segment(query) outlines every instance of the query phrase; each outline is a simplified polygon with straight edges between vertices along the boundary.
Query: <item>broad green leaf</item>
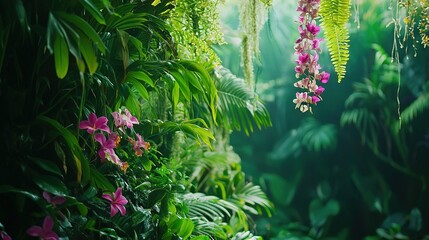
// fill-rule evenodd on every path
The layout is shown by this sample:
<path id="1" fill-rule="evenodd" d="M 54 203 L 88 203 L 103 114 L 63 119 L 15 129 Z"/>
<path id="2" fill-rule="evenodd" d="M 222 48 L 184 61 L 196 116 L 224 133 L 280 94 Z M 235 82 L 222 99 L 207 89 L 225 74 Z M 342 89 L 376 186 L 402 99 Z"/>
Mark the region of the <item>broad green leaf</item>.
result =
<path id="1" fill-rule="evenodd" d="M 149 208 L 154 206 L 157 203 L 161 202 L 162 199 L 166 196 L 167 192 L 165 189 L 155 189 L 149 193 L 149 195 L 147 203 Z"/>
<path id="2" fill-rule="evenodd" d="M 132 84 L 132 86 L 136 89 L 140 96 L 141 97 L 146 100 L 149 101 L 149 94 L 146 88 L 140 82 L 135 79 L 131 79 L 127 80 Z"/>
<path id="3" fill-rule="evenodd" d="M 179 92 L 180 88 L 178 83 L 176 82 L 175 81 L 172 93 L 173 108 L 176 108 L 178 104 L 179 100 Z"/>
<path id="4" fill-rule="evenodd" d="M 76 26 L 79 30 L 91 40 L 91 42 L 95 44 L 100 51 L 101 51 L 104 55 L 107 49 L 103 42 L 102 41 L 99 35 L 91 25 L 90 25 L 83 19 L 78 16 L 65 13 L 58 13 L 58 17 L 59 16 L 66 21 L 71 23 Z"/>
<path id="5" fill-rule="evenodd" d="M 80 2 L 89 13 L 96 19 L 98 23 L 105 25 L 106 23 L 106 22 L 99 8 L 97 8 L 91 0 L 80 0 Z"/>
<path id="6" fill-rule="evenodd" d="M 39 166 L 40 168 L 46 171 L 54 174 L 62 178 L 63 178 L 62 172 L 60 170 L 57 165 L 56 165 L 50 161 L 43 159 L 38 158 L 29 156 L 31 157 L 28 158 L 33 161 L 32 162 Z"/>
<path id="7" fill-rule="evenodd" d="M 194 228 L 194 224 L 191 219 L 186 218 L 181 220 L 181 224 L 180 231 L 179 230 L 178 235 L 184 239 L 186 239 L 191 235 Z"/>
<path id="8" fill-rule="evenodd" d="M 88 66 L 89 72 L 91 75 L 95 73 L 98 67 L 97 57 L 96 56 L 92 42 L 87 37 L 83 36 L 81 36 L 79 43 L 79 49 L 82 54 L 87 66 Z"/>
<path id="9" fill-rule="evenodd" d="M 92 186 L 101 190 L 104 192 L 113 192 L 115 191 L 115 187 L 109 182 L 109 180 L 96 169 L 91 167 L 90 170 L 91 174 L 90 183 Z"/>
<path id="10" fill-rule="evenodd" d="M 47 123 L 53 127 L 57 130 L 59 135 L 62 136 L 69 147 L 74 157 L 74 160 L 78 171 L 77 174 L 77 182 L 87 183 L 89 175 L 89 164 L 87 158 L 83 154 L 81 148 L 75 135 L 69 130 L 63 127 L 59 122 L 55 120 L 42 115 L 38 116 L 38 120 L 42 121 Z"/>
<path id="11" fill-rule="evenodd" d="M 133 79 L 133 78 L 144 82 L 151 86 L 155 88 L 154 82 L 153 81 L 145 72 L 141 71 L 131 71 L 127 73 L 127 80 L 129 79 Z"/>
<path id="12" fill-rule="evenodd" d="M 32 180 L 43 190 L 59 196 L 64 196 L 68 195 L 68 190 L 64 183 L 58 178 L 52 176 L 46 175 L 41 175 L 33 171 L 31 173 Z"/>
<path id="13" fill-rule="evenodd" d="M 69 52 L 66 41 L 64 39 L 61 35 L 57 34 L 54 43 L 54 58 L 56 73 L 58 77 L 58 78 L 63 79 L 66 75 L 68 71 L 69 63 Z"/>
<path id="14" fill-rule="evenodd" d="M 40 200 L 41 200 L 41 198 L 39 194 L 33 193 L 29 191 L 16 188 L 12 186 L 8 185 L 1 185 L 0 188 L 0 193 L 18 193 L 23 195 L 31 199 L 36 202 Z"/>

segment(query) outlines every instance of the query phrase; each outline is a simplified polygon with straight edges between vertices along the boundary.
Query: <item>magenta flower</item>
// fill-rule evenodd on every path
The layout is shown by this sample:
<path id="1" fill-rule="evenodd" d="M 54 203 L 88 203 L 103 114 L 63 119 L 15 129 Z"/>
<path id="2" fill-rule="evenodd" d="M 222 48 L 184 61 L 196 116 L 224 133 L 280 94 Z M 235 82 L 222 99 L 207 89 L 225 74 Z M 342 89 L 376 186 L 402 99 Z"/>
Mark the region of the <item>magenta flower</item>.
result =
<path id="1" fill-rule="evenodd" d="M 53 230 L 53 228 L 54 224 L 52 219 L 50 216 L 46 216 L 43 222 L 43 226 L 41 227 L 36 225 L 31 227 L 27 230 L 27 234 L 34 237 L 39 237 L 39 239 L 44 240 L 57 240 L 60 238 L 59 237 Z"/>
<path id="2" fill-rule="evenodd" d="M 103 198 L 109 201 L 110 201 L 110 216 L 112 217 L 117 214 L 118 210 L 123 217 L 126 213 L 126 210 L 124 206 L 125 205 L 129 202 L 128 201 L 122 194 L 122 188 L 117 188 L 117 189 L 114 194 L 103 194 L 102 197 Z"/>
<path id="3" fill-rule="evenodd" d="M 315 92 L 316 95 L 319 95 L 324 92 L 325 88 L 321 87 L 323 86 L 318 86 L 317 90 Z"/>
<path id="4" fill-rule="evenodd" d="M 4 231 L 0 231 L 0 239 L 5 240 L 12 240 L 12 238 Z"/>
<path id="5" fill-rule="evenodd" d="M 311 99 L 312 103 L 316 103 L 320 101 L 320 98 L 316 96 L 312 96 Z"/>
<path id="6" fill-rule="evenodd" d="M 48 203 L 50 203 L 55 207 L 58 203 L 58 205 L 63 204 L 66 200 L 66 198 L 61 196 L 55 196 L 51 194 L 48 192 L 44 191 L 42 195 Z"/>
<path id="7" fill-rule="evenodd" d="M 149 149 L 150 145 L 147 141 L 146 143 L 142 138 L 140 134 L 136 134 L 137 138 L 137 140 L 130 139 L 130 143 L 131 142 L 133 146 L 133 150 L 135 151 L 136 156 L 142 156 L 143 150 L 142 152 L 142 148 L 147 151 Z"/>
<path id="8" fill-rule="evenodd" d="M 125 126 L 132 129 L 134 124 L 139 124 L 139 123 L 136 117 L 132 116 L 128 109 L 124 108 L 124 110 L 120 109 L 119 108 L 118 112 L 113 112 L 112 115 L 114 119 L 115 125 L 115 126 L 119 128 Z"/>
<path id="9" fill-rule="evenodd" d="M 107 125 L 108 120 L 107 118 L 103 116 L 99 118 L 94 114 L 96 113 L 90 113 L 88 116 L 88 120 L 81 121 L 79 125 L 79 128 L 82 129 L 86 129 L 89 134 L 93 134 L 96 130 L 106 131 L 104 132 L 110 133 L 110 130 L 108 126 Z"/>
<path id="10" fill-rule="evenodd" d="M 106 159 L 106 153 L 111 153 L 115 147 L 115 144 L 113 140 L 112 139 L 106 140 L 106 137 L 101 133 L 99 133 L 94 136 L 94 138 L 95 140 L 100 143 L 100 147 L 98 151 L 98 154 L 101 159 L 104 160 Z"/>
<path id="11" fill-rule="evenodd" d="M 325 84 L 329 81 L 330 75 L 328 72 L 322 72 L 320 75 L 320 81 Z"/>
<path id="12" fill-rule="evenodd" d="M 314 24 L 308 24 L 306 27 L 307 31 L 311 34 L 315 36 L 316 35 L 319 33 L 320 29 L 320 27 Z"/>

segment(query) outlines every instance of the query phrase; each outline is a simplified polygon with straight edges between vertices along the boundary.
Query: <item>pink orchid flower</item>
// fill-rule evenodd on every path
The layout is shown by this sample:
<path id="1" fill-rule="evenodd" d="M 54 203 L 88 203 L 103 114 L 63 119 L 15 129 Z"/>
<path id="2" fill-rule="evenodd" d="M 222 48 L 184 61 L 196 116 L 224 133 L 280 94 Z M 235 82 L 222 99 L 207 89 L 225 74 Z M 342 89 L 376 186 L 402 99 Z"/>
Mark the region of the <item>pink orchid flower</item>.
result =
<path id="1" fill-rule="evenodd" d="M 115 145 L 114 141 L 112 139 L 106 140 L 106 137 L 101 133 L 99 133 L 94 136 L 94 138 L 95 140 L 100 143 L 100 149 L 98 150 L 98 154 L 101 159 L 104 160 L 106 159 L 106 153 L 112 154 L 111 153 Z"/>
<path id="2" fill-rule="evenodd" d="M 103 198 L 109 201 L 110 201 L 110 216 L 112 217 L 117 214 L 118 210 L 123 217 L 126 213 L 126 210 L 124 206 L 125 205 L 129 202 L 128 201 L 122 194 L 122 188 L 117 188 L 117 189 L 113 195 L 109 194 L 103 194 L 102 197 Z"/>
<path id="3" fill-rule="evenodd" d="M 0 231 L 0 239 L 5 240 L 12 240 L 12 238 L 4 231 Z"/>
<path id="4" fill-rule="evenodd" d="M 143 150 L 142 152 L 142 148 L 147 151 L 149 149 L 150 145 L 148 142 L 145 142 L 140 134 L 136 134 L 137 138 L 137 140 L 133 140 L 133 139 L 130 140 L 133 146 L 133 150 L 135 151 L 136 156 L 142 156 Z"/>
<path id="5" fill-rule="evenodd" d="M 27 230 L 27 234 L 34 237 L 39 237 L 39 239 L 44 240 L 58 240 L 59 238 L 59 236 L 52 230 L 54 225 L 52 218 L 50 216 L 46 216 L 43 222 L 43 226 L 41 227 L 36 225 L 31 227 Z"/>
<path id="6" fill-rule="evenodd" d="M 42 195 L 48 203 L 50 203 L 55 207 L 58 203 L 58 205 L 63 204 L 66 200 L 66 198 L 61 196 L 55 196 L 51 194 L 48 192 L 44 191 Z"/>
<path id="7" fill-rule="evenodd" d="M 132 129 L 134 124 L 139 124 L 139 123 L 136 117 L 131 115 L 131 114 L 128 109 L 124 108 L 124 110 L 120 109 L 119 108 L 118 112 L 113 112 L 112 115 L 114 119 L 115 125 L 117 128 L 125 126 Z"/>
<path id="8" fill-rule="evenodd" d="M 329 81 L 330 75 L 328 72 L 323 72 L 320 74 L 320 78 L 321 82 L 325 84 Z"/>
<path id="9" fill-rule="evenodd" d="M 79 128 L 82 129 L 86 129 L 89 134 L 93 134 L 96 130 L 106 131 L 104 132 L 110 133 L 110 130 L 108 126 L 107 125 L 108 120 L 107 118 L 103 116 L 98 118 L 97 117 L 95 113 L 90 113 L 88 116 L 88 120 L 81 121 L 79 125 Z"/>

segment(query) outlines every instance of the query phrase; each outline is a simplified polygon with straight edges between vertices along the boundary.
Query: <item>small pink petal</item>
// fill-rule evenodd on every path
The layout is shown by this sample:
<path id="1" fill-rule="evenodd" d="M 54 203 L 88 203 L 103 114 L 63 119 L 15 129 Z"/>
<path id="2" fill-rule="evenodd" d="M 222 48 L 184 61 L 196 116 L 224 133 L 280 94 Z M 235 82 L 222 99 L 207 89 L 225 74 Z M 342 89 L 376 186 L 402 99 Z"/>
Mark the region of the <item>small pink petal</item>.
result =
<path id="1" fill-rule="evenodd" d="M 103 198 L 111 202 L 113 201 L 113 199 L 111 195 L 109 194 L 102 194 L 102 198 Z"/>
<path id="2" fill-rule="evenodd" d="M 52 229 L 54 225 L 52 218 L 50 216 L 46 216 L 43 223 L 43 228 L 45 231 L 48 230 L 52 230 Z"/>
<path id="3" fill-rule="evenodd" d="M 31 227 L 25 232 L 29 235 L 35 237 L 37 237 L 43 234 L 43 231 L 41 227 L 39 226 L 33 226 Z"/>
<path id="4" fill-rule="evenodd" d="M 120 212 L 123 217 L 126 213 L 126 210 L 124 206 L 122 205 L 116 205 L 116 207 Z"/>

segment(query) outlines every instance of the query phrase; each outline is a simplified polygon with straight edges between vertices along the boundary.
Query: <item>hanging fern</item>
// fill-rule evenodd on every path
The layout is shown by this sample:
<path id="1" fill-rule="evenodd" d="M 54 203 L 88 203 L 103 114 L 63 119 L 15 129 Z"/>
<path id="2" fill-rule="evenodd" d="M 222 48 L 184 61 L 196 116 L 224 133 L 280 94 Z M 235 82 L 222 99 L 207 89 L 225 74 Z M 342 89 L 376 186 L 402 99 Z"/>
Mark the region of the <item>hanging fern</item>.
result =
<path id="1" fill-rule="evenodd" d="M 335 68 L 338 78 L 338 82 L 341 82 L 345 75 L 346 71 L 346 65 L 349 58 L 349 33 L 346 27 L 350 14 L 351 0 L 322 0 L 319 13 L 321 17 L 321 25 L 325 32 L 325 38 L 327 42 L 328 49 L 331 56 L 331 60 Z"/>

